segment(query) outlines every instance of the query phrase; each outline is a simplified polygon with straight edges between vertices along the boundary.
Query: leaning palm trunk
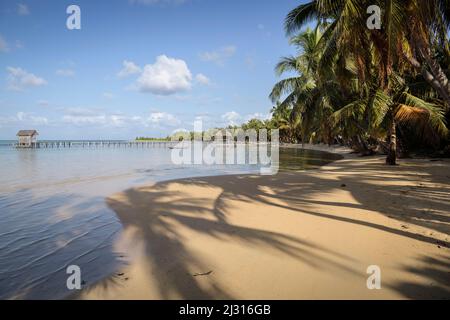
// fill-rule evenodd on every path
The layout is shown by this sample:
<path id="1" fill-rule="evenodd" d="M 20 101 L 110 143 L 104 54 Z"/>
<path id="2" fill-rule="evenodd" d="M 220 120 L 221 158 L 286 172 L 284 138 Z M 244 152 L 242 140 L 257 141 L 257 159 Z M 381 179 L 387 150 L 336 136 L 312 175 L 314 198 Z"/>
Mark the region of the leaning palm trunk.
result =
<path id="1" fill-rule="evenodd" d="M 424 78 L 437 92 L 440 97 L 444 100 L 445 104 L 447 110 L 450 110 L 450 85 L 447 77 L 445 73 L 442 69 L 438 62 L 433 58 L 429 48 L 423 44 L 423 41 L 419 39 L 416 39 L 415 47 L 420 56 L 430 68 L 429 72 L 425 66 L 423 66 L 416 58 L 405 55 L 410 64 L 417 70 L 421 73 Z"/>
<path id="2" fill-rule="evenodd" d="M 395 118 L 392 118 L 388 134 L 389 134 L 389 143 L 388 152 L 386 160 L 386 164 L 391 165 L 396 165 L 397 152 L 396 151 L 397 147 L 396 130 L 396 123 L 394 119 Z"/>

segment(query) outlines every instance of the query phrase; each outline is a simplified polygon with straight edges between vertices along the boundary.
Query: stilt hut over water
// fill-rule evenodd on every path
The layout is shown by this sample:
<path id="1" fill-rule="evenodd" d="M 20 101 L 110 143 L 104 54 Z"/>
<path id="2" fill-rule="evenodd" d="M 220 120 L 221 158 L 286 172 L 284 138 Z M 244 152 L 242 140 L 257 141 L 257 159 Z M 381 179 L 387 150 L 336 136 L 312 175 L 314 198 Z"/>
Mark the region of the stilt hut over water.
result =
<path id="1" fill-rule="evenodd" d="M 18 139 L 18 143 L 17 147 L 22 148 L 31 148 L 36 147 L 38 132 L 35 130 L 21 130 L 17 133 Z"/>

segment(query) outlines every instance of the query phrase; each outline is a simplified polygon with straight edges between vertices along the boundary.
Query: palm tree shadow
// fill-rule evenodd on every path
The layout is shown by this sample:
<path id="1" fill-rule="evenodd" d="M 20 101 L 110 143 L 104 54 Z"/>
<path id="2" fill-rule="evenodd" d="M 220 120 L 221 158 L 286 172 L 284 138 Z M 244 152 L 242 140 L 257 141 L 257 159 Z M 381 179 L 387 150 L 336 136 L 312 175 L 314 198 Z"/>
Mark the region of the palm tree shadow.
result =
<path id="1" fill-rule="evenodd" d="M 436 258 L 424 256 L 418 259 L 422 266 L 418 267 L 404 266 L 403 269 L 408 273 L 425 278 L 428 282 L 427 284 L 410 281 L 404 281 L 396 283 L 390 286 L 393 289 L 401 293 L 406 297 L 412 299 L 449 299 L 450 295 L 450 257 L 441 256 Z"/>
<path id="2" fill-rule="evenodd" d="M 144 243 L 145 257 L 150 268 L 148 272 L 155 281 L 159 295 L 163 299 L 170 299 L 174 297 L 185 299 L 230 299 L 234 298 L 215 278 L 214 271 L 206 277 L 194 277 L 199 273 L 207 273 L 211 271 L 210 261 L 205 261 L 189 250 L 188 245 L 189 240 L 179 231 L 180 227 L 187 229 L 197 235 L 205 236 L 222 241 L 237 241 L 248 245 L 265 247 L 296 259 L 312 267 L 320 269 L 338 269 L 356 276 L 364 277 L 360 272 L 352 268 L 349 263 L 352 258 L 299 238 L 279 233 L 231 224 L 227 221 L 228 201 L 230 197 L 243 199 L 241 195 L 233 194 L 224 189 L 213 202 L 209 199 L 199 197 L 195 198 L 180 191 L 171 191 L 166 189 L 166 183 L 158 183 L 150 188 L 132 189 L 125 191 L 121 196 L 107 199 L 108 206 L 115 211 L 125 229 L 131 227 L 136 230 L 133 241 Z M 185 180 L 204 186 L 208 185 L 200 179 Z M 105 286 L 113 284 L 106 282 Z M 216 256 L 220 260 L 220 253 Z"/>
<path id="3" fill-rule="evenodd" d="M 394 169 L 374 162 L 372 157 L 352 166 L 349 174 L 345 163 L 338 162 L 325 170 L 336 175 L 331 179 L 313 170 L 300 174 L 292 171 L 282 172 L 275 176 L 237 175 L 222 177 L 203 177 L 161 182 L 147 188 L 131 189 L 107 200 L 108 206 L 115 212 L 125 228 L 132 227 L 138 230 L 135 241 L 144 242 L 145 254 L 149 267 L 148 273 L 152 275 L 161 298 L 166 299 L 177 297 L 185 299 L 230 299 L 234 296 L 215 279 L 214 272 L 201 280 L 192 274 L 210 272 L 210 262 L 203 260 L 189 249 L 189 239 L 184 236 L 179 227 L 199 235 L 222 241 L 238 241 L 245 244 L 264 247 L 286 255 L 312 267 L 329 271 L 340 270 L 361 278 L 366 276 L 348 265 L 355 260 L 351 257 L 297 237 L 233 224 L 229 221 L 232 200 L 256 203 L 287 209 L 291 212 L 358 225 L 436 245 L 435 237 L 360 219 L 318 211 L 317 206 L 333 208 L 337 207 L 375 211 L 397 220 L 446 233 L 448 229 L 449 200 L 445 196 L 446 189 L 442 185 L 445 177 L 435 175 L 432 168 L 422 167 L 424 186 L 414 186 L 424 199 L 415 202 L 415 207 L 403 205 L 401 197 L 411 190 L 411 186 L 402 182 L 409 181 L 416 183 L 418 174 L 400 166 Z M 325 194 L 344 188 L 357 200 L 351 203 L 326 200 Z M 208 188 L 219 191 L 213 199 L 185 193 L 183 186 Z M 444 284 L 447 274 L 430 268 L 404 270 L 412 273 L 426 275 Z M 391 287 L 407 297 L 417 297 L 421 289 L 414 284 L 402 283 Z M 450 296 L 443 285 L 424 289 L 426 296 Z M 374 196 L 385 202 L 380 204 L 373 201 Z M 182 187 L 167 188 L 173 183 Z M 448 242 L 441 240 L 440 245 L 448 246 Z M 405 207 L 410 211 L 405 216 Z M 450 267 L 447 262 L 443 269 Z M 429 260 L 430 264 L 439 262 Z M 398 205 L 390 205 L 397 201 Z"/>

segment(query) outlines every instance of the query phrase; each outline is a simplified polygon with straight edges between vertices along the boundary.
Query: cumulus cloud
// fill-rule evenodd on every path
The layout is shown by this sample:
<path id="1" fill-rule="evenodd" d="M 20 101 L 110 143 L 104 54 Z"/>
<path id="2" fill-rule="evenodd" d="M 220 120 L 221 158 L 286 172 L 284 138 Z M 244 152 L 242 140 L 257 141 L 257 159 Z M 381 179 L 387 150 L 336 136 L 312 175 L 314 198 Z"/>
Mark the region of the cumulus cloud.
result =
<path id="1" fill-rule="evenodd" d="M 11 67 L 7 67 L 8 75 L 8 89 L 12 90 L 16 90 L 20 91 L 28 87 L 36 87 L 48 84 L 46 80 L 31 73 L 30 73 L 23 69 L 18 67 L 17 68 Z"/>
<path id="2" fill-rule="evenodd" d="M 226 113 L 221 116 L 222 120 L 224 120 L 226 125 L 238 125 L 238 123 L 241 119 L 242 118 L 240 114 L 234 111 L 231 111 Z"/>
<path id="3" fill-rule="evenodd" d="M 156 61 L 152 64 L 148 64 L 141 67 L 131 61 L 123 60 L 123 68 L 116 74 L 120 78 L 124 78 L 137 73 L 138 76 L 134 83 L 128 86 L 127 89 L 139 91 L 143 93 L 150 93 L 161 96 L 166 96 L 181 93 L 190 90 L 194 82 L 203 85 L 210 85 L 211 81 L 206 75 L 199 73 L 193 76 L 185 60 L 173 58 L 163 54 L 156 57 Z M 179 96 L 175 95 L 176 99 Z"/>
<path id="4" fill-rule="evenodd" d="M 57 70 L 56 71 L 56 75 L 66 77 L 72 77 L 76 74 L 75 73 L 73 70 L 69 69 L 59 69 Z"/>
<path id="5" fill-rule="evenodd" d="M 8 44 L 6 40 L 4 39 L 2 35 L 0 35 L 0 52 L 8 52 L 10 49 Z"/>
<path id="6" fill-rule="evenodd" d="M 200 54 L 200 58 L 204 61 L 213 62 L 219 65 L 224 65 L 225 61 L 234 55 L 237 49 L 235 46 L 231 45 L 220 48 L 220 49 L 217 50 L 208 52 L 204 52 Z"/>
<path id="7" fill-rule="evenodd" d="M 123 68 L 118 72 L 117 76 L 121 78 L 127 77 L 127 76 L 140 73 L 141 71 L 140 67 L 135 64 L 134 62 L 125 60 L 123 62 Z"/>
<path id="8" fill-rule="evenodd" d="M 162 124 L 170 126 L 176 126 L 180 124 L 181 123 L 179 119 L 178 119 L 173 115 L 169 113 L 163 112 L 153 112 L 148 119 L 149 124 L 159 125 Z"/>
<path id="9" fill-rule="evenodd" d="M 201 84 L 204 85 L 209 85 L 211 82 L 209 78 L 203 74 L 200 73 L 196 75 L 196 81 Z"/>
<path id="10" fill-rule="evenodd" d="M 23 16 L 25 15 L 29 15 L 30 13 L 30 11 L 27 5 L 23 4 L 18 4 L 17 8 L 17 12 L 18 14 Z"/>
<path id="11" fill-rule="evenodd" d="M 185 61 L 184 60 L 171 58 L 165 55 L 161 55 L 157 57 L 155 64 L 146 64 L 140 76 L 135 83 L 135 87 L 142 92 L 148 92 L 159 95 L 168 95 L 183 91 L 189 90 L 191 87 L 192 75 Z"/>

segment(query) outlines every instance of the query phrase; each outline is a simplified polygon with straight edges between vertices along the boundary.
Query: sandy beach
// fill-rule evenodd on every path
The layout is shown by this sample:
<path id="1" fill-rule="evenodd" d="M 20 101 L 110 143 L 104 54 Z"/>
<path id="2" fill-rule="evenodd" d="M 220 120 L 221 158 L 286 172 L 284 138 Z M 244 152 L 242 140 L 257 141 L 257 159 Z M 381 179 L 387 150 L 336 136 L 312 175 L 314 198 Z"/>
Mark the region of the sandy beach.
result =
<path id="1" fill-rule="evenodd" d="M 106 204 L 118 215 L 124 229 L 115 246 L 116 252 L 124 252 L 127 265 L 99 283 L 86 287 L 77 298 L 86 299 L 414 299 L 450 299 L 450 160 L 432 161 L 428 159 L 402 159 L 396 167 L 384 165 L 384 156 L 360 158 L 348 157 L 315 170 L 281 172 L 274 176 L 244 175 L 220 176 L 174 180 L 127 190 L 109 197 Z M 381 271 L 381 289 L 369 290 L 365 284 L 369 275 L 366 271 L 369 265 L 379 266 Z"/>

